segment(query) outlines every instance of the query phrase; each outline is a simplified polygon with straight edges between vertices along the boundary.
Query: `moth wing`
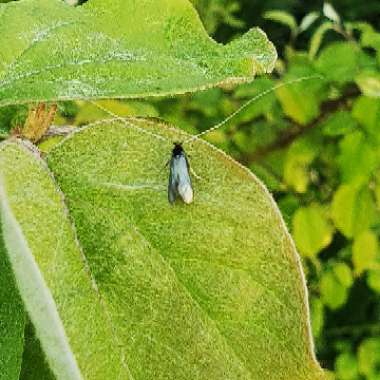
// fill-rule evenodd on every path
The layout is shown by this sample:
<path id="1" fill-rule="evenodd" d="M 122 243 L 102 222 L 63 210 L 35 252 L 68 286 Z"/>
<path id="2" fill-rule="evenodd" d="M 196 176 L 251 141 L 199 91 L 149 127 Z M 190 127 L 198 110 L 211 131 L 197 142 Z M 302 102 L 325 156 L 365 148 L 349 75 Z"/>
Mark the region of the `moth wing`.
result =
<path id="1" fill-rule="evenodd" d="M 175 173 L 176 171 L 174 167 L 175 166 L 174 164 L 175 158 L 172 158 L 170 161 L 170 171 L 168 187 L 168 197 L 169 203 L 173 204 L 175 201 L 177 197 L 177 186 L 176 175 Z"/>
<path id="2" fill-rule="evenodd" d="M 177 165 L 178 171 L 178 181 L 177 190 L 183 201 L 187 204 L 191 203 L 193 200 L 193 192 L 191 180 L 189 173 L 189 164 L 187 159 L 185 155 L 181 155 L 178 159 Z"/>

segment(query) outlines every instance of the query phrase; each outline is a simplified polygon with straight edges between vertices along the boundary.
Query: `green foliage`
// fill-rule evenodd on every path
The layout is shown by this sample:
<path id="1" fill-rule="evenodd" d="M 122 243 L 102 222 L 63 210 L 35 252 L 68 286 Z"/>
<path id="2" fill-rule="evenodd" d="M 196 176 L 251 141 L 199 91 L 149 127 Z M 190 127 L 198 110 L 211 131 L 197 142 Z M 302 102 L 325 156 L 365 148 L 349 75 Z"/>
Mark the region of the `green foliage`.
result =
<path id="1" fill-rule="evenodd" d="M 329 10 L 325 10 L 330 19 L 323 15 L 323 9 L 313 9 L 321 15 L 301 34 L 302 15 L 290 11 L 283 1 L 278 9 L 272 6 L 264 11 L 282 11 L 266 15 L 280 22 L 266 21 L 266 30 L 271 38 L 276 38 L 277 24 L 286 40 L 286 46 L 276 46 L 283 54 L 275 69 L 279 79 L 271 78 L 270 86 L 307 75 L 322 74 L 324 79 L 289 85 L 259 100 L 226 126 L 224 132 L 220 130 L 206 138 L 249 166 L 273 192 L 302 256 L 308 279 L 308 286 L 311 297 L 311 316 L 318 356 L 325 367 L 333 370 L 338 380 L 375 380 L 379 375 L 363 368 L 363 356 L 378 358 L 375 344 L 370 344 L 363 352 L 362 345 L 379 335 L 378 317 L 380 310 L 380 259 L 378 254 L 380 189 L 380 100 L 378 94 L 378 78 L 380 71 L 380 32 L 374 28 L 378 25 L 354 19 L 355 15 L 351 12 L 350 22 L 347 22 L 348 9 L 358 9 L 351 3 L 334 2 L 335 16 Z M 181 105 L 169 115 L 165 104 L 155 103 L 160 114 L 193 131 L 195 128 L 201 131 L 223 119 L 245 100 L 268 88 L 261 78 L 252 85 L 244 85 L 225 95 L 219 93 L 214 102 L 213 113 L 198 104 L 194 112 L 195 96 L 170 103 Z M 242 0 L 241 18 L 247 19 L 244 11 L 248 8 Z M 294 19 L 298 32 L 290 33 L 290 23 L 294 29 Z M 369 1 L 368 10 L 377 6 Z M 206 92 L 202 99 L 212 98 Z M 291 15 L 292 22 L 283 12 Z"/>
<path id="2" fill-rule="evenodd" d="M 169 207 L 165 187 L 167 176 L 161 169 L 171 148 L 171 142 L 184 137 L 175 130 L 153 122 L 128 120 L 128 126 L 117 120 L 85 128 L 58 144 L 47 156 L 48 168 L 30 147 L 19 143 L 3 143 L 0 152 L 2 185 L 2 226 L 7 256 L 10 260 L 21 295 L 50 367 L 58 378 L 82 378 L 100 379 L 117 377 L 141 379 L 165 378 L 188 379 L 219 379 L 225 376 L 229 378 L 260 379 L 267 373 L 274 379 L 310 379 L 323 378 L 312 354 L 301 273 L 292 243 L 279 217 L 277 208 L 262 185 L 249 172 L 200 140 L 188 147 L 194 169 L 202 179 L 194 183 L 197 199 L 194 205 Z M 43 359 L 27 345 L 25 366 L 32 358 L 43 362 L 33 363 L 32 368 L 44 367 Z M 37 344 L 30 333 L 26 345 Z M 220 236 L 221 225 L 225 233 Z M 271 350 L 264 349 L 269 343 Z"/>
<path id="3" fill-rule="evenodd" d="M 0 66 L 0 106 L 18 103 L 74 99 L 117 98 L 130 98 L 177 94 L 216 86 L 250 81 L 256 73 L 271 72 L 276 58 L 276 51 L 263 32 L 256 27 L 224 47 L 209 38 L 192 6 L 185 0 L 146 1 L 143 6 L 136 6 L 133 1 L 128 5 L 125 1 L 93 0 L 80 7 L 72 7 L 60 1 L 42 0 L 30 0 L 21 2 L 0 5 L 0 46 L 2 46 Z"/>
<path id="4" fill-rule="evenodd" d="M 3 142 L 0 148 L 0 169 L 1 229 L 4 241 L 2 256 L 9 263 L 29 321 L 24 331 L 12 329 L 21 339 L 5 360 L 9 373 L 24 380 L 37 378 L 78 379 L 259 379 L 263 378 L 308 380 L 323 379 L 324 375 L 314 356 L 303 275 L 294 246 L 272 199 L 259 181 L 247 170 L 200 140 L 185 148 L 195 158 L 193 166 L 200 179 L 193 183 L 196 194 L 195 205 L 169 207 L 166 194 L 167 172 L 157 168 L 164 167 L 174 141 L 183 140 L 183 134 L 156 121 L 121 118 L 125 116 L 157 116 L 158 106 L 139 101 L 100 100 L 88 104 L 78 99 L 120 98 L 173 94 L 215 86 L 250 81 L 256 73 L 272 71 L 276 54 L 273 46 L 259 29 L 254 29 L 225 46 L 216 43 L 207 36 L 192 7 L 185 1 L 148 1 L 143 7 L 119 2 L 92 0 L 82 7 L 70 8 L 62 2 L 31 0 L 0 7 L 0 39 L 3 43 L 0 91 L 0 102 L 4 106 L 36 101 L 76 100 L 60 104 L 57 124 L 87 125 L 62 141 L 55 139 L 41 142 L 44 160 L 35 146 L 18 140 Z M 209 101 L 209 116 L 223 93 L 215 89 Z M 201 110 L 206 99 L 200 95 L 194 96 L 193 111 Z M 245 136 L 233 140 L 248 151 Z M 16 50 L 9 44 L 16 36 L 21 40 Z M 101 122 L 109 113 L 117 115 L 114 120 Z M 22 29 L 10 27 L 14 17 Z M 240 115 L 242 121 L 251 118 L 248 113 Z M 5 131 L 13 127 L 8 119 Z M 5 310 L 3 318 L 11 318 Z"/>
<path id="5" fill-rule="evenodd" d="M 0 378 L 5 380 L 18 380 L 21 367 L 24 342 L 24 321 L 25 317 L 22 302 L 18 294 L 17 288 L 8 258 L 6 257 L 3 238 L 1 235 L 0 244 L 0 334 L 0 362 L 1 374 Z"/>
<path id="6" fill-rule="evenodd" d="M 334 195 L 331 206 L 332 210 L 332 217 L 338 230 L 348 238 L 351 238 L 370 228 L 374 223 L 376 219 L 376 207 L 370 191 L 367 187 L 360 187 L 352 185 L 347 185 L 345 184 L 340 186 Z"/>
<path id="7" fill-rule="evenodd" d="M 359 372 L 363 375 L 365 375 L 368 379 L 373 380 L 380 376 L 380 368 L 379 370 L 380 362 L 380 338 L 369 338 L 361 343 L 358 352 L 358 362 Z"/>
<path id="8" fill-rule="evenodd" d="M 300 208 L 295 212 L 293 220 L 293 232 L 295 241 L 301 253 L 307 256 L 313 256 L 315 255 L 331 243 L 332 235 L 332 229 L 326 217 L 326 212 L 319 205 L 313 204 L 311 206 Z"/>
<path id="9" fill-rule="evenodd" d="M 238 0 L 192 0 L 191 1 L 197 9 L 203 21 L 208 32 L 211 34 L 215 33 L 218 28 L 222 25 L 230 26 L 239 30 L 244 27 L 244 23 L 241 19 L 237 18 L 235 14 L 239 11 L 241 7 Z"/>
<path id="10" fill-rule="evenodd" d="M 358 275 L 362 274 L 366 270 L 373 269 L 380 265 L 377 263 L 378 253 L 378 243 L 376 235 L 372 232 L 366 230 L 356 237 L 353 244 L 352 253 L 352 257 L 353 265 L 355 270 Z"/>
<path id="11" fill-rule="evenodd" d="M 293 34 L 296 32 L 297 28 L 297 24 L 296 20 L 292 15 L 282 11 L 268 11 L 262 16 L 265 18 L 269 20 L 275 21 L 285 25 L 290 28 L 290 29 Z"/>
<path id="12" fill-rule="evenodd" d="M 380 257 L 378 252 L 380 191 L 380 100 L 379 96 L 380 40 L 377 19 L 380 9 L 379 1 L 369 0 L 364 5 L 356 0 L 336 0 L 324 8 L 317 2 L 242 0 L 194 0 L 207 29 L 225 44 L 256 24 L 263 27 L 280 52 L 274 76 L 261 78 L 234 90 L 229 85 L 182 97 L 141 101 L 106 100 L 98 103 L 122 116 L 159 116 L 193 134 L 204 130 L 222 120 L 247 100 L 272 86 L 307 75 L 321 74 L 324 78 L 286 86 L 252 104 L 223 128 L 206 136 L 207 140 L 221 148 L 251 169 L 271 190 L 294 237 L 306 273 L 310 297 L 311 319 L 317 354 L 322 364 L 336 380 L 376 380 L 379 376 Z M 97 141 L 103 125 L 85 130 L 58 147 L 61 138 L 55 137 L 40 144 L 39 148 L 50 157 L 50 168 L 61 175 L 56 178 L 67 194 L 66 202 L 81 228 L 78 234 L 87 247 L 102 246 L 101 254 L 93 248 L 94 265 L 102 281 L 119 266 L 120 251 L 115 253 L 115 260 L 102 267 L 102 256 L 112 253 L 102 236 L 113 233 L 115 244 L 125 245 L 125 241 L 118 241 L 117 229 L 131 220 L 128 227 L 137 226 L 163 244 L 157 237 L 159 227 L 145 225 L 144 221 L 151 213 L 157 219 L 168 215 L 156 215 L 159 205 L 129 209 L 122 201 L 124 196 L 141 198 L 148 206 L 153 202 L 147 188 L 135 192 L 89 186 L 98 176 L 96 169 L 101 153 L 84 143 L 76 154 L 76 140 L 93 130 L 97 146 L 102 147 L 115 173 L 100 166 L 101 176 L 131 183 L 128 171 L 121 178 L 118 163 L 129 152 L 129 143 L 122 149 L 116 144 L 117 157 L 107 146 L 116 147 L 111 140 Z M 203 193 L 215 172 L 214 160 L 205 175 L 210 150 L 197 143 L 191 157 L 191 164 L 202 179 L 194 181 L 196 202 L 202 201 L 202 207 L 210 208 L 218 188 Z M 147 157 L 156 159 L 147 167 L 140 167 L 144 182 L 151 177 L 163 187 L 151 191 L 164 203 L 166 173 L 162 170 L 171 146 L 157 148 L 162 142 L 156 141 L 147 147 Z M 60 111 L 55 123 L 81 125 L 106 116 L 89 102 L 60 103 Z M 46 370 L 42 350 L 28 326 L 21 378 L 37 380 L 33 373 Z M 215 276 L 206 281 L 203 276 L 210 268 L 199 267 L 194 277 L 188 277 L 196 262 L 182 275 L 205 306 L 215 307 L 215 299 L 202 290 L 215 283 Z M 205 230 L 217 228 L 210 220 L 215 216 L 212 209 L 198 232 L 201 237 L 189 237 L 182 224 L 189 224 L 188 209 L 177 205 L 180 238 L 200 239 Z M 15 107 L 1 109 L 1 133 L 7 133 L 11 126 L 21 125 L 26 111 Z M 172 94 L 206 86 L 208 82 L 201 85 L 191 77 L 186 78 L 182 68 L 175 64 L 170 72 L 176 85 L 185 84 L 184 91 L 171 87 Z M 234 49 L 228 44 L 217 48 L 223 51 L 216 62 L 208 48 L 202 57 L 217 73 L 226 72 L 224 51 Z M 111 86 L 127 88 L 123 68 L 113 68 L 114 78 L 107 71 L 97 72 L 95 78 L 106 77 Z M 166 219 L 169 253 L 178 246 L 177 225 Z M 214 44 L 205 34 L 196 17 L 191 16 L 191 32 L 213 49 Z M 232 329 L 228 339 L 236 339 L 236 344 L 253 343 L 257 337 L 248 336 L 240 337 L 245 328 Z M 101 27 L 106 35 L 121 27 L 112 22 L 83 26 L 87 31 Z M 231 289 L 236 299 L 241 299 L 248 289 L 243 282 L 234 281 Z M 250 78 L 245 60 L 241 61 L 241 43 L 234 62 L 245 78 Z M 256 221 L 260 226 L 245 236 L 266 234 L 257 220 L 266 220 L 266 214 L 257 212 L 247 226 Z M 254 191 L 246 204 L 238 206 L 243 214 L 260 206 L 253 201 Z M 233 164 L 215 180 L 234 178 L 238 170 Z M 179 40 L 176 46 L 183 45 L 182 53 L 187 50 L 204 52 L 203 48 Z M 149 32 L 137 42 L 143 46 L 157 40 Z M 229 322 L 225 307 L 216 310 L 225 327 Z M 236 209 L 226 195 L 224 213 Z M 242 313 L 249 297 L 245 297 L 233 313 Z M 230 293 L 219 285 L 212 296 Z M 142 75 L 156 67 L 156 55 Z M 79 168 L 90 173 L 84 179 L 76 175 Z M 231 236 L 229 229 L 224 228 L 221 243 Z M 283 314 L 282 326 L 293 322 Z M 113 125 L 107 125 L 115 134 L 122 133 Z M 17 356 L 10 368 L 21 366 Z M 224 285 L 228 274 L 216 278 Z M 77 13 L 92 10 L 89 3 Z M 60 153 L 71 165 L 59 162 Z M 14 96 L 21 96 L 24 90 L 20 86 Z M 28 378 L 25 366 L 34 370 Z M 269 269 L 265 264 L 254 273 Z M 116 214 L 118 223 L 108 223 Z M 87 235 L 87 226 L 96 221 Z M 136 146 L 136 158 L 142 152 Z M 37 80 L 50 79 L 45 74 Z M 168 67 L 158 59 L 157 65 Z M 111 211 L 105 206 L 107 202 L 112 205 Z M 97 216 L 98 209 L 107 211 Z M 143 165 L 144 157 L 135 165 Z M 219 83 L 214 76 L 212 84 Z M 245 194 L 246 184 L 241 191 Z"/>

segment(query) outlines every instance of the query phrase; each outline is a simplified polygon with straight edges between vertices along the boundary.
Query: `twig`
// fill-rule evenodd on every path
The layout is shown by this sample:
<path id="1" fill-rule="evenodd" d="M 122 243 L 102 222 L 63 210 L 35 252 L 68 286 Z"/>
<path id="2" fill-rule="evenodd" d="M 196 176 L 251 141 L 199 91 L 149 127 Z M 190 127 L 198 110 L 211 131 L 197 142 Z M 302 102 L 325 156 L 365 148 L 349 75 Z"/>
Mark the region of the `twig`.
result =
<path id="1" fill-rule="evenodd" d="M 49 128 L 46 132 L 44 136 L 44 137 L 61 136 L 65 136 L 79 129 L 78 127 L 73 126 L 69 125 L 63 126 L 57 126 L 53 125 L 49 127 Z"/>
<path id="2" fill-rule="evenodd" d="M 242 158 L 242 163 L 247 164 L 258 161 L 274 151 L 285 148 L 298 138 L 302 136 L 319 125 L 324 120 L 343 106 L 347 107 L 347 101 L 360 93 L 356 86 L 348 90 L 343 96 L 337 99 L 322 103 L 320 115 L 310 123 L 304 126 L 293 122 L 293 125 L 287 132 L 280 135 L 275 141 L 268 145 L 257 149 L 254 153 L 246 155 Z"/>

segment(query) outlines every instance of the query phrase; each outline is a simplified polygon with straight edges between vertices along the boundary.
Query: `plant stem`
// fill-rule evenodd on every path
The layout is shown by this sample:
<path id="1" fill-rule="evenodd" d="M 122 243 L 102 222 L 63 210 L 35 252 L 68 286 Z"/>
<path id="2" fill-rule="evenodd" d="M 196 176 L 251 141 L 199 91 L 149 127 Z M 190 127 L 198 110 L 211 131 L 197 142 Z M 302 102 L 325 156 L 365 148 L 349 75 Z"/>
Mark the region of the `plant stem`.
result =
<path id="1" fill-rule="evenodd" d="M 320 115 L 310 123 L 306 125 L 300 125 L 296 123 L 293 123 L 293 127 L 289 128 L 288 131 L 279 135 L 277 139 L 270 144 L 260 148 L 251 154 L 242 157 L 242 163 L 247 164 L 259 161 L 269 154 L 277 150 L 285 148 L 289 146 L 294 141 L 319 125 L 321 121 L 322 121 L 342 107 L 347 107 L 347 100 L 351 99 L 359 94 L 359 90 L 355 87 L 347 91 L 343 96 L 338 99 L 327 101 L 322 104 Z"/>

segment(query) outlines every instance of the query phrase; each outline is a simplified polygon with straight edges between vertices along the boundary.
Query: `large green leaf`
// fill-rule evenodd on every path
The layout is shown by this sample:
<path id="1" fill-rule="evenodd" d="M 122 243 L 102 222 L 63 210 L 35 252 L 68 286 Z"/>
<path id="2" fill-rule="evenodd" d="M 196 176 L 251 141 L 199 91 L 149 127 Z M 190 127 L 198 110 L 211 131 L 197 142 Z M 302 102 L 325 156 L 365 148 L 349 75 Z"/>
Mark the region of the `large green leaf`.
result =
<path id="1" fill-rule="evenodd" d="M 0 380 L 19 380 L 24 342 L 24 323 L 25 317 L 22 302 L 19 296 L 13 274 L 7 257 L 5 253 L 4 243 L 0 232 Z"/>
<path id="2" fill-rule="evenodd" d="M 107 306 L 103 303 L 94 283 L 84 256 L 77 242 L 61 195 L 48 172 L 47 168 L 37 155 L 19 144 L 3 143 L 0 150 L 0 174 L 2 181 L 0 189 L 2 230 L 7 256 L 11 264 L 22 299 L 53 372 L 59 374 L 58 379 L 76 380 L 81 378 L 81 373 L 85 379 L 115 379 L 119 376 L 124 379 L 133 379 L 123 359 L 122 347 L 117 342 L 113 328 L 107 314 Z"/>
<path id="3" fill-rule="evenodd" d="M 130 129 L 119 121 L 87 127 L 76 133 L 54 148 L 48 156 L 49 169 L 55 176 L 56 184 L 49 171 L 36 156 L 17 144 L 4 144 L 0 156 L 6 163 L 2 165 L 7 203 L 5 209 L 24 237 L 28 247 L 24 254 L 34 257 L 45 285 L 49 290 L 67 338 L 66 343 L 85 379 L 125 378 L 138 380 L 161 379 L 230 379 L 307 380 L 324 379 L 323 374 L 315 360 L 311 341 L 305 285 L 298 257 L 276 206 L 265 189 L 251 173 L 202 141 L 197 141 L 185 147 L 191 156 L 192 166 L 201 179 L 194 179 L 195 201 L 189 206 L 178 203 L 170 207 L 166 193 L 167 173 L 164 166 L 171 153 L 172 141 L 184 139 L 178 131 L 146 121 L 129 120 L 136 126 Z M 50 344 L 33 313 L 29 312 L 51 366 L 54 355 L 49 354 Z M 60 190 L 64 193 L 68 210 L 63 206 Z M 54 371 L 61 379 L 61 369 L 55 367 Z M 125 367 L 132 373 L 128 378 Z M 92 287 L 88 270 L 94 282 Z"/>
<path id="4" fill-rule="evenodd" d="M 22 361 L 22 366 L 19 380 L 54 380 L 54 376 L 51 371 L 47 362 L 46 362 L 44 353 L 42 349 L 39 341 L 36 335 L 32 323 L 27 323 L 25 331 L 25 346 Z"/>
<path id="5" fill-rule="evenodd" d="M 217 43 L 210 38 L 204 29 L 195 10 L 187 0 L 91 0 L 82 6 L 73 8 L 59 0 L 25 0 L 0 5 L 0 106 L 34 101 L 87 98 L 131 98 L 183 93 L 223 84 L 246 82 L 252 80 L 255 74 L 272 71 L 276 57 L 276 51 L 263 32 L 256 28 L 225 46 Z"/>

